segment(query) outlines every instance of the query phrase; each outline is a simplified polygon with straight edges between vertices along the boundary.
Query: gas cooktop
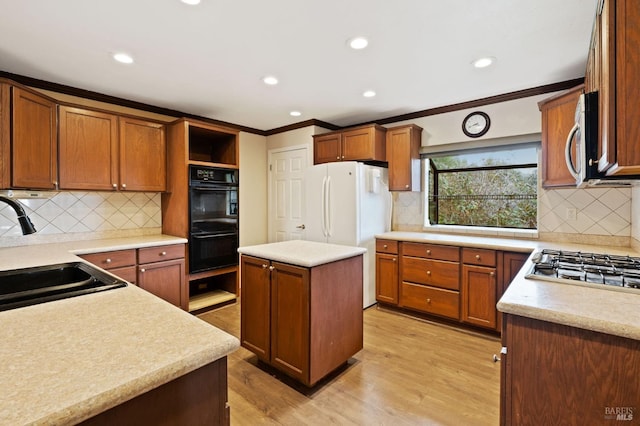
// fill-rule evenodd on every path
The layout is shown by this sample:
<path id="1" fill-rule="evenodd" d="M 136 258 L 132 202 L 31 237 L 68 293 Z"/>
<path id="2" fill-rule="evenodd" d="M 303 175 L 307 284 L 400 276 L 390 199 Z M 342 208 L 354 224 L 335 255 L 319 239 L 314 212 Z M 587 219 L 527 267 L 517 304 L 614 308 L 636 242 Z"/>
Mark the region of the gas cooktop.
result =
<path id="1" fill-rule="evenodd" d="M 602 288 L 640 293 L 640 257 L 636 257 L 604 254 L 543 249 L 532 256 L 533 266 L 525 277 L 553 281 L 582 285 L 591 287 L 598 286 Z"/>

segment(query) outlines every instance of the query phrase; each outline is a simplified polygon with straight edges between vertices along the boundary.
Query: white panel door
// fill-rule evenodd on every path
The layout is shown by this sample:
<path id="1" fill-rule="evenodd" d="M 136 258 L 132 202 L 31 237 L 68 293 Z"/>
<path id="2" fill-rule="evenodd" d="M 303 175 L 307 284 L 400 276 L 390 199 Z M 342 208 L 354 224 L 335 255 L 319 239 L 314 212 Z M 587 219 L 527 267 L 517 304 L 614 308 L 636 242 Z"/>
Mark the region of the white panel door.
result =
<path id="1" fill-rule="evenodd" d="M 269 242 L 275 242 L 299 239 L 303 239 L 304 233 L 303 221 L 304 215 L 304 172 L 308 165 L 307 148 L 295 149 L 270 153 L 269 190 Z"/>

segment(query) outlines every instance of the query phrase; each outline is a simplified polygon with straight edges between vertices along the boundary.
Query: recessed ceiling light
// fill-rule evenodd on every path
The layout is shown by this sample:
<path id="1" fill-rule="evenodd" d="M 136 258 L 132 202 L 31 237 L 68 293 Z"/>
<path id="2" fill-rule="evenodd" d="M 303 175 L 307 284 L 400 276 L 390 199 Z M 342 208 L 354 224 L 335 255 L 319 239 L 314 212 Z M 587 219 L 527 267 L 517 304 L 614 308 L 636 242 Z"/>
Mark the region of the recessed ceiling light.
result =
<path id="1" fill-rule="evenodd" d="M 491 65 L 497 60 L 493 57 L 484 57 L 476 60 L 472 62 L 473 66 L 477 68 L 483 68 L 487 67 Z"/>
<path id="2" fill-rule="evenodd" d="M 301 116 L 303 114 L 299 111 L 294 111 L 296 110 L 289 112 L 290 116 L 297 117 Z"/>
<path id="3" fill-rule="evenodd" d="M 134 62 L 133 58 L 128 54 L 124 53 L 117 53 L 113 54 L 113 59 L 121 63 L 128 64 L 130 64 Z"/>
<path id="4" fill-rule="evenodd" d="M 368 90 L 364 92 L 363 91 L 363 96 L 369 98 L 374 97 L 376 96 L 376 92 L 372 90 Z"/>
<path id="5" fill-rule="evenodd" d="M 268 85 L 274 85 L 278 84 L 278 80 L 276 77 L 272 76 L 267 76 L 263 78 L 263 82 Z"/>
<path id="6" fill-rule="evenodd" d="M 368 46 L 368 41 L 366 38 L 362 37 L 354 37 L 348 41 L 349 46 L 353 49 L 358 50 L 363 49 Z"/>
<path id="7" fill-rule="evenodd" d="M 200 3 L 200 0 L 180 0 L 184 3 L 188 5 L 196 5 Z"/>

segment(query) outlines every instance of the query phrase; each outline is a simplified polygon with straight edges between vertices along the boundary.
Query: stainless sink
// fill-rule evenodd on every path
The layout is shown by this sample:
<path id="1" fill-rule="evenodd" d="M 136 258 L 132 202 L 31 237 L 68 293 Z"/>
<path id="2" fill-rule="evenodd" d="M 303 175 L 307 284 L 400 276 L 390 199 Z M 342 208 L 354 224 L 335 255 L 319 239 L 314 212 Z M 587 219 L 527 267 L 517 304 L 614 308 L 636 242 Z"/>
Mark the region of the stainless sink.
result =
<path id="1" fill-rule="evenodd" d="M 125 281 L 116 278 L 90 265 L 80 262 L 67 263 L 5 271 L 0 271 L 0 311 L 22 307 L 67 298 L 123 287 L 127 285 Z"/>

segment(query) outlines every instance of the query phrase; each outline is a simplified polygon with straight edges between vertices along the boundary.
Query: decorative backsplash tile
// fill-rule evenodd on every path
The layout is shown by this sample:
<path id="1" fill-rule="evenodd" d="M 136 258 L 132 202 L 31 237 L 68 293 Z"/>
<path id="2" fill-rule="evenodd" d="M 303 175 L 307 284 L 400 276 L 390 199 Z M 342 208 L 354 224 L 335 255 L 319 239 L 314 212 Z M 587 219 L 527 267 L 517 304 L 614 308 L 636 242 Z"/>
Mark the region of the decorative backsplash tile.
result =
<path id="1" fill-rule="evenodd" d="M 151 228 L 160 228 L 162 223 L 161 212 L 161 193 L 137 193 L 116 192 L 112 193 L 96 192 L 65 191 L 40 193 L 48 198 L 24 198 L 16 197 L 25 207 L 27 214 L 34 224 L 40 236 L 79 233 L 90 233 Z M 0 239 L 23 236 L 12 208 L 1 202 L 0 207 Z"/>
<path id="2" fill-rule="evenodd" d="M 619 237 L 630 237 L 632 224 L 631 205 L 631 188 L 560 189 L 546 190 L 538 188 L 538 232 L 543 233 L 593 235 Z M 418 192 L 393 193 L 393 230 L 422 229 L 424 212 L 423 205 L 423 194 Z M 575 209 L 577 219 L 569 219 L 567 213 L 567 209 Z"/>

